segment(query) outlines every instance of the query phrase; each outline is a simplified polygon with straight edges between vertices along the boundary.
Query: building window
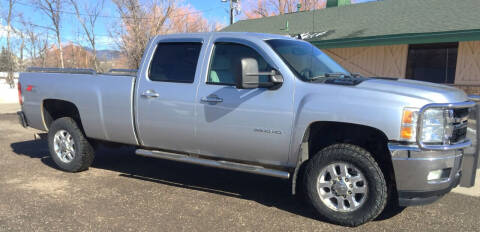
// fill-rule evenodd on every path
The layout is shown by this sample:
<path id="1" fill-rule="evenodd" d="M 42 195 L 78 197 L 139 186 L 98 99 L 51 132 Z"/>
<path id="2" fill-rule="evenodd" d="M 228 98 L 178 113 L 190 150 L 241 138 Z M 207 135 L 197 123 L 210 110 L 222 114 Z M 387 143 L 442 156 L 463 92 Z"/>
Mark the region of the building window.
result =
<path id="1" fill-rule="evenodd" d="M 411 45 L 410 44 L 408 54 L 406 76 L 409 79 L 439 83 L 454 84 L 456 65 L 457 61 L 458 43 L 439 43 L 437 44 L 425 44 Z"/>

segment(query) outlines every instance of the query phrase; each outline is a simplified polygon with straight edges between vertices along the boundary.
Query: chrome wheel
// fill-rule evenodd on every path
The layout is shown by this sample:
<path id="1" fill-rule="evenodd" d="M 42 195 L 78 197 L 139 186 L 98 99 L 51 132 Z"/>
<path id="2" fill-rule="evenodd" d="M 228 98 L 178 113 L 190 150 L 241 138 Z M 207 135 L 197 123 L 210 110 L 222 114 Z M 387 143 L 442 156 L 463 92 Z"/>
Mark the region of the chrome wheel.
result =
<path id="1" fill-rule="evenodd" d="M 66 163 L 70 163 L 75 157 L 75 144 L 73 138 L 70 133 L 65 130 L 60 130 L 55 133 L 54 138 L 53 144 L 54 146 L 54 151 L 57 156 L 62 162 Z"/>
<path id="2" fill-rule="evenodd" d="M 321 201 L 329 208 L 338 212 L 351 212 L 356 210 L 362 206 L 365 202 L 367 197 L 368 187 L 366 179 L 362 172 L 352 164 L 340 162 L 336 162 L 328 165 L 321 170 L 317 183 L 317 188 Z"/>

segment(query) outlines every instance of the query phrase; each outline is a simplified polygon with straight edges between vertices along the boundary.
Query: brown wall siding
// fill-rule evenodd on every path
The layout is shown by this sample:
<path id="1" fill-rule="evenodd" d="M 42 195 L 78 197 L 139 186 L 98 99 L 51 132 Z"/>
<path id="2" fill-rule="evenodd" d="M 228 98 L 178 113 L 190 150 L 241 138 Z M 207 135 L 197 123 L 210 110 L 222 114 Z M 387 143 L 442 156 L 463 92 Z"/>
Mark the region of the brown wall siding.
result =
<path id="1" fill-rule="evenodd" d="M 453 86 L 463 90 L 465 92 L 470 95 L 472 94 L 475 95 L 480 95 L 480 86 L 478 85 L 455 85 Z"/>
<path id="2" fill-rule="evenodd" d="M 408 50 L 408 45 L 403 45 L 382 46 L 364 47 L 339 48 L 321 49 L 348 70 L 366 76 L 400 77 L 405 78 Z M 469 94 L 475 94 L 480 95 L 480 41 L 471 41 L 467 42 L 459 42 L 455 81 L 455 86 L 462 89 Z"/>
<path id="3" fill-rule="evenodd" d="M 455 81 L 455 85 L 480 85 L 480 41 L 471 41 L 467 42 L 460 42 L 459 44 L 457 61 Z"/>
<path id="4" fill-rule="evenodd" d="M 408 53 L 408 45 L 403 45 L 380 46 L 366 47 L 338 48 L 323 49 L 326 53 L 350 72 L 359 73 L 365 76 L 397 77 L 405 77 L 407 57 Z"/>

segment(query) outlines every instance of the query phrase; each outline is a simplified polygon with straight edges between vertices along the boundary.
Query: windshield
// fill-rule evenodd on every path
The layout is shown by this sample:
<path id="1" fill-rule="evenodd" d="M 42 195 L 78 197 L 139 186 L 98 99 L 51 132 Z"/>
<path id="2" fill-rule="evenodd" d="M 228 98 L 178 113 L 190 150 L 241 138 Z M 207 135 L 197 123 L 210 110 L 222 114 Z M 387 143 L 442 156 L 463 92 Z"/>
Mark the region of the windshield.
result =
<path id="1" fill-rule="evenodd" d="M 316 47 L 309 43 L 304 41 L 295 40 L 274 39 L 266 41 L 275 51 L 287 64 L 294 73 L 301 79 L 305 81 L 312 81 L 316 79 L 335 76 L 337 77 L 350 76 L 349 72 L 348 72 L 328 56 Z"/>

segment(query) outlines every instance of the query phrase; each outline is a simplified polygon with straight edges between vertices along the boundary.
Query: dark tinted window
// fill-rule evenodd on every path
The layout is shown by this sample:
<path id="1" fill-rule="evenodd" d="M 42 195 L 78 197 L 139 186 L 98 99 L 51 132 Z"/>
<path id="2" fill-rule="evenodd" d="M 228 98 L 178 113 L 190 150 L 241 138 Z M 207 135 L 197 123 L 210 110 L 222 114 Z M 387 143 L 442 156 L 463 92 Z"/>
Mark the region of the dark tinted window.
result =
<path id="1" fill-rule="evenodd" d="M 257 60 L 259 68 L 259 72 L 268 72 L 272 71 L 271 66 L 264 60 L 262 56 L 253 49 L 249 47 L 243 45 L 231 43 L 216 43 L 215 46 L 208 76 L 207 83 L 212 84 L 235 85 L 236 75 L 240 75 L 240 62 L 242 58 L 253 58 Z M 268 82 L 270 77 L 265 75 L 260 77 L 260 82 Z"/>
<path id="2" fill-rule="evenodd" d="M 411 45 L 409 46 L 406 76 L 410 79 L 440 83 L 454 83 L 454 80 L 456 68 L 458 47 L 458 43 L 442 43 L 438 44 L 431 44 Z"/>
<path id="3" fill-rule="evenodd" d="M 149 74 L 149 78 L 153 81 L 177 82 L 192 83 L 194 80 L 196 68 L 202 44 L 200 43 L 159 43 L 157 47 L 150 66 Z"/>

